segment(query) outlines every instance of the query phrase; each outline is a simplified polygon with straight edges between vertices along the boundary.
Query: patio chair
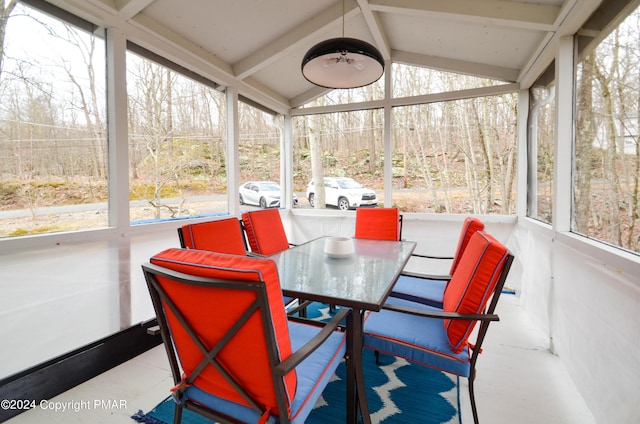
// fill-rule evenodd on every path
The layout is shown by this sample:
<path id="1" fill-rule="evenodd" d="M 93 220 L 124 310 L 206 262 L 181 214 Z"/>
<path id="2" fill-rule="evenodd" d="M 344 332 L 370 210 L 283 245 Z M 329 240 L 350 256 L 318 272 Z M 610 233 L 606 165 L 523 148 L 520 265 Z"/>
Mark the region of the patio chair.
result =
<path id="1" fill-rule="evenodd" d="M 359 239 L 368 239 L 397 241 L 401 240 L 402 223 L 402 216 L 397 208 L 356 208 L 355 233 L 354 238 Z M 331 312 L 335 309 L 335 305 L 328 304 Z"/>
<path id="2" fill-rule="evenodd" d="M 391 240 L 397 241 L 401 239 L 402 225 L 402 218 L 398 208 L 356 208 L 355 234 L 355 238 L 364 239 Z"/>
<path id="3" fill-rule="evenodd" d="M 471 238 L 445 292 L 442 309 L 402 299 L 390 298 L 382 311 L 369 313 L 364 324 L 364 346 L 374 351 L 404 358 L 410 361 L 463 377 L 468 377 L 469 391 L 474 422 L 479 423 L 474 391 L 474 385 L 476 365 L 490 322 L 500 320 L 494 312 L 513 258 L 505 247 L 488 234 L 476 232 Z M 481 325 L 473 342 L 469 338 L 477 322 Z"/>
<path id="4" fill-rule="evenodd" d="M 391 295 L 392 296 L 426 304 L 437 307 L 442 307 L 442 300 L 447 285 L 457 267 L 471 237 L 475 232 L 484 230 L 484 224 L 480 219 L 473 217 L 467 217 L 464 221 L 460 234 L 456 250 L 454 256 L 433 256 L 417 254 L 411 255 L 417 257 L 440 260 L 451 260 L 449 274 L 445 275 L 405 272 L 398 279 Z"/>
<path id="5" fill-rule="evenodd" d="M 246 242 L 241 222 L 236 218 L 227 218 L 200 223 L 188 224 L 178 228 L 178 231 L 181 247 L 191 249 L 204 250 L 213 252 L 240 255 L 247 255 L 247 249 Z M 306 316 L 306 305 L 293 297 L 283 296 L 284 303 L 288 307 L 290 316 L 298 313 L 302 317 Z M 293 303 L 297 301 L 297 306 Z"/>
<path id="6" fill-rule="evenodd" d="M 184 409 L 191 410 L 216 422 L 254 423 L 258 422 L 303 423 L 345 355 L 346 347 L 345 334 L 340 328 L 340 322 L 351 312 L 346 308 L 327 323 L 300 323 L 286 315 L 281 294 L 277 268 L 274 262 L 267 259 L 182 249 L 168 249 L 152 257 L 149 263 L 142 267 L 157 317 L 175 385 L 171 390 L 176 404 L 173 423 L 180 423 Z"/>
<path id="7" fill-rule="evenodd" d="M 282 221 L 279 211 L 276 209 L 260 210 L 243 212 L 241 216 L 242 224 L 250 248 L 251 254 L 256 255 L 268 256 L 289 248 L 296 245 L 289 242 Z M 290 311 L 289 314 L 299 313 L 300 317 L 306 317 L 306 308 L 311 302 L 305 301 L 297 298 L 298 306 Z M 285 298 L 285 303 L 290 304 L 297 300 L 294 298 Z"/>
<path id="8" fill-rule="evenodd" d="M 242 213 L 242 221 L 251 252 L 257 254 L 266 256 L 274 254 L 286 249 L 293 245 L 288 240 L 279 211 L 276 209 L 267 209 L 265 210 L 247 211 Z"/>
<path id="9" fill-rule="evenodd" d="M 184 225 L 177 229 L 181 247 L 186 248 L 241 255 L 246 255 L 247 247 L 240 221 L 233 217 L 204 222 Z"/>

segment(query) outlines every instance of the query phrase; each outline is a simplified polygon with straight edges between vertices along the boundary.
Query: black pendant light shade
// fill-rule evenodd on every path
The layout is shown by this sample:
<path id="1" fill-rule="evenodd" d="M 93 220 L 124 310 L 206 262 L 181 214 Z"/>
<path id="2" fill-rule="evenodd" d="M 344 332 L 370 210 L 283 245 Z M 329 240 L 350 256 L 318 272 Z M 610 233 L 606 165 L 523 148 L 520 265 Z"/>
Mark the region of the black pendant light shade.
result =
<path id="1" fill-rule="evenodd" d="M 302 73 L 307 80 L 316 85 L 327 88 L 355 88 L 372 84 L 382 76 L 384 71 L 384 59 L 378 50 L 370 44 L 361 40 L 350 38 L 335 38 L 318 43 L 307 52 L 302 62 Z"/>

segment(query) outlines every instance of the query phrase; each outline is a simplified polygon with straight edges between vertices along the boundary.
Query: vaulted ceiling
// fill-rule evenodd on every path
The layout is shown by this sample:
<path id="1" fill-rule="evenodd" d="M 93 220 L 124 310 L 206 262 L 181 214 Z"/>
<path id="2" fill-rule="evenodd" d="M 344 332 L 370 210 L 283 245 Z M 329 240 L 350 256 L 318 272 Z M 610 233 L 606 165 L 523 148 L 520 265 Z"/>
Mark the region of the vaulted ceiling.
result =
<path id="1" fill-rule="evenodd" d="M 344 0 L 289 0 L 48 0 L 96 23 L 123 29 L 131 41 L 175 61 L 187 63 L 189 67 L 223 86 L 235 85 L 243 95 L 281 110 L 299 106 L 326 92 L 305 80 L 300 71 L 301 62 L 307 50 L 320 41 L 341 36 L 358 38 L 377 46 L 387 62 L 422 66 L 518 83 L 527 86 L 552 62 L 558 37 L 575 33 L 601 2 L 596 0 Z"/>

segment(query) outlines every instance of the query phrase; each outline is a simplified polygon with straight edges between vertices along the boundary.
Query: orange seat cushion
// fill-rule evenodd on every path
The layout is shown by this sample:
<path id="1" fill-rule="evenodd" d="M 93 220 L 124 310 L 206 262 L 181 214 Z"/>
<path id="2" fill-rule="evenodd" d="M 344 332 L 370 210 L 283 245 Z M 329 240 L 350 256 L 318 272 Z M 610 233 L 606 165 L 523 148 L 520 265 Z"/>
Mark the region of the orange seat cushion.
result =
<path id="1" fill-rule="evenodd" d="M 212 221 L 192 224 L 182 226 L 182 231 L 185 247 L 192 249 L 206 250 L 221 253 L 226 253 L 240 255 L 246 254 L 242 230 L 238 219 L 234 217 Z"/>
<path id="2" fill-rule="evenodd" d="M 244 212 L 242 218 L 244 224 L 248 242 L 252 252 L 263 255 L 269 255 L 274 254 L 289 248 L 288 240 L 278 209 L 269 209 L 265 210 Z"/>
<path id="3" fill-rule="evenodd" d="M 445 290 L 443 298 L 443 310 L 447 312 L 454 312 L 464 314 L 474 314 L 484 312 L 487 302 L 491 297 L 508 256 L 508 252 L 506 248 L 491 236 L 482 232 L 475 232 L 471 237 L 457 268 Z M 445 330 L 453 351 L 459 353 L 468 343 L 468 339 L 477 321 L 457 320 L 444 320 Z"/>
<path id="4" fill-rule="evenodd" d="M 194 276 L 237 280 L 249 282 L 265 281 L 270 311 L 279 355 L 282 361 L 292 354 L 287 321 L 276 265 L 272 260 L 185 249 L 168 249 L 154 256 L 150 263 Z M 223 289 L 189 284 L 180 284 L 166 278 L 159 278 L 160 284 L 180 309 L 206 346 L 210 350 L 257 297 L 256 292 Z M 264 405 L 274 411 L 278 411 L 273 379 L 267 353 L 268 345 L 262 328 L 263 320 L 259 312 L 254 312 L 250 319 L 232 338 L 217 356 L 227 370 L 236 377 L 242 386 Z M 189 376 L 202 360 L 203 355 L 174 314 L 165 306 L 169 326 L 184 373 Z M 193 383 L 199 388 L 220 397 L 248 406 L 245 400 L 222 376 L 216 369 L 208 365 Z M 297 383 L 296 373 L 292 371 L 284 377 L 285 388 L 289 405 L 295 394 Z"/>
<path id="5" fill-rule="evenodd" d="M 356 219 L 355 238 L 362 239 L 366 239 L 389 240 L 396 241 L 400 239 L 400 214 L 398 208 L 358 208 L 356 211 Z"/>

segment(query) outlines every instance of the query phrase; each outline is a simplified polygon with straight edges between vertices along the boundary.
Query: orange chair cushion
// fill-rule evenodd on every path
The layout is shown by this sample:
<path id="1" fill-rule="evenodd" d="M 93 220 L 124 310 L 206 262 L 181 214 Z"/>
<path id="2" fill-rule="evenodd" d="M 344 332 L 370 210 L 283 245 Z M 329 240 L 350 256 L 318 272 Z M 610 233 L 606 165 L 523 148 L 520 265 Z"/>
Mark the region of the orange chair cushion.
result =
<path id="1" fill-rule="evenodd" d="M 268 210 L 252 211 L 242 213 L 242 219 L 244 224 L 248 242 L 252 252 L 263 255 L 269 255 L 274 254 L 289 248 L 288 240 L 282 222 L 278 209 L 266 209 Z"/>
<path id="2" fill-rule="evenodd" d="M 279 356 L 282 361 L 290 356 L 292 352 L 282 294 L 276 265 L 272 260 L 185 249 L 168 249 L 152 257 L 151 263 L 194 276 L 239 280 L 248 282 L 265 281 L 266 288 Z M 187 320 L 210 349 L 256 298 L 256 292 L 219 289 L 213 290 L 206 286 L 179 284 L 166 278 L 159 278 L 160 283 L 174 301 L 187 316 Z M 273 381 L 267 354 L 268 344 L 264 336 L 261 315 L 257 311 L 219 353 L 217 357 L 224 365 L 254 397 L 273 411 L 278 411 Z M 165 305 L 165 309 L 171 332 L 184 373 L 189 376 L 204 357 L 176 317 Z M 248 406 L 247 402 L 238 393 L 212 366 L 208 365 L 193 383 L 199 388 L 220 397 Z M 289 404 L 295 395 L 297 383 L 296 373 L 292 371 L 283 378 Z"/>
<path id="3" fill-rule="evenodd" d="M 477 218 L 473 217 L 467 217 L 464 221 L 457 246 L 452 263 L 450 269 L 449 274 L 453 275 L 463 253 L 471 237 L 475 232 L 479 231 L 483 231 L 485 226 L 483 222 Z"/>
<path id="4" fill-rule="evenodd" d="M 443 298 L 443 310 L 447 312 L 465 313 L 472 314 L 484 312 L 487 303 L 492 295 L 508 255 L 508 250 L 491 236 L 482 232 L 476 232 L 471 237 L 457 268 L 445 290 Z M 444 325 L 452 350 L 457 353 L 461 352 L 468 343 L 468 339 L 477 321 L 457 320 L 444 320 Z"/>
<path id="5" fill-rule="evenodd" d="M 182 231 L 185 247 L 192 249 L 205 250 L 221 253 L 226 253 L 240 255 L 246 254 L 242 230 L 238 219 L 234 217 L 201 223 L 189 224 L 182 226 Z"/>
<path id="6" fill-rule="evenodd" d="M 396 241 L 400 239 L 400 214 L 398 208 L 358 208 L 356 211 L 356 219 L 355 238 L 364 239 L 392 240 Z"/>

